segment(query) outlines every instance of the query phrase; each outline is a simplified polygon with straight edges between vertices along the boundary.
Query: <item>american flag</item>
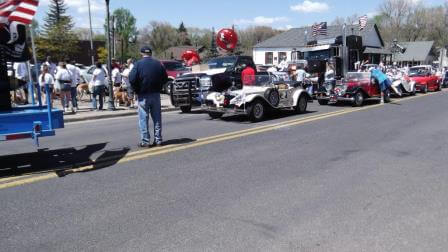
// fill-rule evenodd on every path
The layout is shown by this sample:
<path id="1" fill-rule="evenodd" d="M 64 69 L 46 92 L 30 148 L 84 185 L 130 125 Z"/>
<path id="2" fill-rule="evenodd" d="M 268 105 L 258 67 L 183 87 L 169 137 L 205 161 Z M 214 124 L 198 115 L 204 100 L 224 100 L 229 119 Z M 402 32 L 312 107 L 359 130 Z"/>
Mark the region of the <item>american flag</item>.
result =
<path id="1" fill-rule="evenodd" d="M 327 35 L 327 22 L 322 22 L 318 24 L 314 24 L 312 27 L 312 36 L 316 37 L 316 36 L 320 35 L 325 36 Z"/>
<path id="2" fill-rule="evenodd" d="M 39 1 L 40 0 L 0 0 L 0 24 L 4 24 L 15 21 L 24 24 L 31 24 L 33 18 L 36 13 Z"/>
<path id="3" fill-rule="evenodd" d="M 367 25 L 368 17 L 369 16 L 365 15 L 359 18 L 359 29 L 360 31 L 364 30 L 364 29 Z"/>

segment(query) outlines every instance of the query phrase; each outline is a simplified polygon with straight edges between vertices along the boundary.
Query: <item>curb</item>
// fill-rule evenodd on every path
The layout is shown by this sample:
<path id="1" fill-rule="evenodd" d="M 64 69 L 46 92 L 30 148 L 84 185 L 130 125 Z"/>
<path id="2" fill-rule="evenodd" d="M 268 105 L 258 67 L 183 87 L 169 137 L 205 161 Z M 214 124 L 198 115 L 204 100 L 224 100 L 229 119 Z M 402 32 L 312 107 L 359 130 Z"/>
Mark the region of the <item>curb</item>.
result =
<path id="1" fill-rule="evenodd" d="M 87 121 L 101 119 L 105 119 L 118 117 L 122 117 L 133 116 L 138 114 L 137 110 L 133 111 L 132 111 L 114 114 L 102 114 L 89 116 L 76 118 L 70 118 L 64 119 L 64 123 L 78 122 L 83 121 Z M 162 113 L 164 112 L 168 112 L 177 111 L 180 109 L 178 108 L 162 108 Z"/>

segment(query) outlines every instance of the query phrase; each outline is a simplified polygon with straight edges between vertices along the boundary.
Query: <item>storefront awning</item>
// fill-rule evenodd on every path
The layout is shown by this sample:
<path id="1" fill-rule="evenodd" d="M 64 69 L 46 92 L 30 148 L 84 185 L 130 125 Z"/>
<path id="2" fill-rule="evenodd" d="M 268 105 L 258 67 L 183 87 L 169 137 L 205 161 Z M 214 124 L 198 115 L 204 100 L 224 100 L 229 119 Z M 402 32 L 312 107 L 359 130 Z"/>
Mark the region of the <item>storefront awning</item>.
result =
<path id="1" fill-rule="evenodd" d="M 363 53 L 366 54 L 376 54 L 387 55 L 391 55 L 392 53 L 391 54 L 390 50 L 383 48 L 366 47 Z"/>
<path id="2" fill-rule="evenodd" d="M 319 51 L 326 50 L 330 49 L 331 45 L 316 45 L 318 46 L 307 47 L 303 47 L 298 49 L 298 51 L 302 52 L 306 52 Z"/>

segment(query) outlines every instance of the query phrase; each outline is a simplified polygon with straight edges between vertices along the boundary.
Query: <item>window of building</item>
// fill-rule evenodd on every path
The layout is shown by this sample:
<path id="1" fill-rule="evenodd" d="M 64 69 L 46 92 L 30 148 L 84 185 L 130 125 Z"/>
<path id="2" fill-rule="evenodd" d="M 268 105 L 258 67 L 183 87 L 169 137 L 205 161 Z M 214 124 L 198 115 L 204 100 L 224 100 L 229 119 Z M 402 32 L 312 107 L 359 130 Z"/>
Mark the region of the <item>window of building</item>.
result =
<path id="1" fill-rule="evenodd" d="M 265 55 L 265 64 L 268 65 L 272 65 L 273 63 L 273 52 L 266 52 Z"/>
<path id="2" fill-rule="evenodd" d="M 278 54 L 278 58 L 279 62 L 280 62 L 287 58 L 287 53 L 285 52 L 279 52 Z"/>

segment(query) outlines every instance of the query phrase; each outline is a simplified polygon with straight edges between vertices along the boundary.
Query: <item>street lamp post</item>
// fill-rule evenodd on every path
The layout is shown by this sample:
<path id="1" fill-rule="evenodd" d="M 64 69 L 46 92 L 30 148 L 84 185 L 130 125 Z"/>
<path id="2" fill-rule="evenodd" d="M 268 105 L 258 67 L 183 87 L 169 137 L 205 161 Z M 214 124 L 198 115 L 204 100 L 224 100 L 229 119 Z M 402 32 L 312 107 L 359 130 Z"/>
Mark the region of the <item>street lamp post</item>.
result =
<path id="1" fill-rule="evenodd" d="M 108 83 L 109 87 L 108 110 L 115 110 L 113 93 L 112 72 L 112 65 L 111 67 L 112 55 L 111 56 L 112 51 L 111 48 L 110 19 L 109 4 L 110 0 L 105 0 L 106 4 L 107 27 L 107 31 L 108 49 L 108 60 L 107 64 L 108 70 Z"/>

